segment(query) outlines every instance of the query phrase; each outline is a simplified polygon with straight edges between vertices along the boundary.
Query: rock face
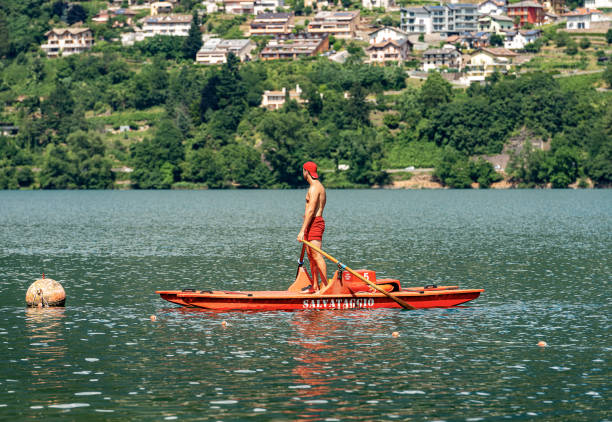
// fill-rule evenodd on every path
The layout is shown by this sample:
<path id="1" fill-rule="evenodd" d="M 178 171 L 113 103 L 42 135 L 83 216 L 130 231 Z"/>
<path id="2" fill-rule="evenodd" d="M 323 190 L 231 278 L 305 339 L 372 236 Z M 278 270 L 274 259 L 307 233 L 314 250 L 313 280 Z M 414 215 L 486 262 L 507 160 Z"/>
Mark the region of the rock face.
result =
<path id="1" fill-rule="evenodd" d="M 26 302 L 28 306 L 36 307 L 37 306 L 49 307 L 54 306 L 65 306 L 65 301 L 66 297 L 64 289 L 60 283 L 52 279 L 47 278 L 43 278 L 35 281 L 28 289 L 26 293 Z"/>

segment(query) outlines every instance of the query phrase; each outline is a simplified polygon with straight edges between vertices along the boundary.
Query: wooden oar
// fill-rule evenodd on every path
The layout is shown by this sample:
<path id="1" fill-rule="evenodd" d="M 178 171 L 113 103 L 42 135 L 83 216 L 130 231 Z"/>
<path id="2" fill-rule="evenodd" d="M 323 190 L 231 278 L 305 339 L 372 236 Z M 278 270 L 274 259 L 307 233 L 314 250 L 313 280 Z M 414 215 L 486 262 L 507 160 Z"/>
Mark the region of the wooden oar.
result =
<path id="1" fill-rule="evenodd" d="M 299 260 L 298 261 L 298 266 L 296 274 L 296 278 L 298 277 L 300 268 L 303 266 L 304 261 L 305 249 L 306 245 L 303 244 Z"/>
<path id="2" fill-rule="evenodd" d="M 361 280 L 371 287 L 378 291 L 382 293 L 396 302 L 401 306 L 406 309 L 414 310 L 417 309 L 404 301 L 391 294 L 374 283 L 368 280 L 347 266 L 343 264 L 336 259 L 308 241 L 304 240 L 302 242 L 314 250 L 322 254 L 322 255 L 338 265 L 340 269 L 347 271 Z"/>

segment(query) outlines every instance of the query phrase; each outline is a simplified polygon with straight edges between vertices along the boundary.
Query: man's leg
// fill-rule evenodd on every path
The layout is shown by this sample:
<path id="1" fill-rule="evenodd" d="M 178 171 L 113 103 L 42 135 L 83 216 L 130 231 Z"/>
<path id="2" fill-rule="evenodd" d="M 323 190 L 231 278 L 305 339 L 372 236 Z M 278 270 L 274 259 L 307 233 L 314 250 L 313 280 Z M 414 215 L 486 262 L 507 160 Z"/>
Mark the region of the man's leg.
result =
<path id="1" fill-rule="evenodd" d="M 311 275 L 312 279 L 313 287 L 315 290 L 319 290 L 318 283 L 318 273 L 317 262 L 314 257 L 315 251 L 311 250 L 311 248 L 307 247 L 307 254 L 310 265 Z"/>
<path id="2" fill-rule="evenodd" d="M 326 263 L 324 257 L 319 253 L 315 251 L 312 251 L 313 258 L 316 265 L 317 270 L 320 275 L 322 284 L 327 286 L 326 267 Z M 311 243 L 321 249 L 322 245 L 322 241 L 318 240 L 312 240 Z M 314 270 L 312 270 L 312 263 L 311 265 L 311 270 L 314 275 Z M 313 261 L 311 259 L 311 264 Z M 313 278 L 315 277 L 313 274 Z"/>

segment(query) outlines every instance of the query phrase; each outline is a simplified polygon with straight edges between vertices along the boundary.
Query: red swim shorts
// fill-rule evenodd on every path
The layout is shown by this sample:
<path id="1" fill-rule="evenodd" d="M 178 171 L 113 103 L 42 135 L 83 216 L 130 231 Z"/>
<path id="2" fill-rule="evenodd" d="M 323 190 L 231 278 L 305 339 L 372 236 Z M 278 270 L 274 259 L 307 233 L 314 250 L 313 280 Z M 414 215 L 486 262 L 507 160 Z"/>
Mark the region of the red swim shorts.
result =
<path id="1" fill-rule="evenodd" d="M 316 240 L 321 241 L 325 228 L 325 222 L 323 217 L 315 217 L 307 229 L 304 237 L 307 241 Z"/>

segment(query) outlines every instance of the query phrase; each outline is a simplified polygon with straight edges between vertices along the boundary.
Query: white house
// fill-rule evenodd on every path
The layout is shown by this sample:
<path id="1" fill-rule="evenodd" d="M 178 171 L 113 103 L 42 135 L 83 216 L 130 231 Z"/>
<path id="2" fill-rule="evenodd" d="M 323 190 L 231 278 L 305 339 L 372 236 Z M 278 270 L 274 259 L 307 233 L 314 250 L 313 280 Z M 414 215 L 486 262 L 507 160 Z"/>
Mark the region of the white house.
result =
<path id="1" fill-rule="evenodd" d="M 398 29 L 390 27 L 383 27 L 372 32 L 368 34 L 370 44 L 378 44 L 390 40 L 397 41 L 409 38 L 408 37 L 408 34 Z"/>
<path id="2" fill-rule="evenodd" d="M 507 9 L 506 5 L 506 1 L 502 0 L 485 0 L 478 4 L 478 13 L 481 15 L 502 15 L 506 13 Z"/>
<path id="3" fill-rule="evenodd" d="M 593 9 L 602 8 L 612 8 L 612 0 L 585 0 L 585 8 Z"/>
<path id="4" fill-rule="evenodd" d="M 216 12 L 219 11 L 219 6 L 216 0 L 205 0 L 201 3 L 205 6 L 207 14 L 211 14 Z"/>
<path id="5" fill-rule="evenodd" d="M 541 30 L 535 29 L 533 30 L 509 31 L 505 31 L 504 48 L 511 50 L 522 50 L 526 45 L 531 43 L 535 41 L 541 37 Z"/>
<path id="6" fill-rule="evenodd" d="M 374 8 L 381 8 L 386 9 L 395 5 L 395 4 L 394 0 L 362 0 L 362 4 L 363 8 L 371 10 Z"/>
<path id="7" fill-rule="evenodd" d="M 403 39 L 399 40 L 386 40 L 379 43 L 372 44 L 365 50 L 368 55 L 370 64 L 378 64 L 383 65 L 390 62 L 400 63 L 407 60 L 410 50 L 411 45 L 409 39 Z"/>
<path id="8" fill-rule="evenodd" d="M 271 12 L 276 12 L 277 9 L 284 8 L 285 4 L 284 5 L 284 0 L 255 0 L 254 5 L 254 14 L 257 15 L 264 13 Z"/>
<path id="9" fill-rule="evenodd" d="M 142 20 L 142 31 L 145 37 L 152 37 L 156 35 L 187 36 L 191 25 L 192 15 L 159 15 L 157 16 L 153 16 L 147 17 Z"/>
<path id="10" fill-rule="evenodd" d="M 294 90 L 287 91 L 287 89 L 283 87 L 281 91 L 277 91 L 265 90 L 262 96 L 262 101 L 260 107 L 269 109 L 270 110 L 276 110 L 280 108 L 286 103 L 287 96 L 289 100 L 294 100 L 300 103 L 304 103 L 307 101 L 301 98 L 302 90 L 299 85 L 296 85 L 296 89 Z"/>
<path id="11" fill-rule="evenodd" d="M 461 66 L 461 55 L 455 47 L 446 47 L 448 48 L 426 50 L 423 54 L 422 70 L 426 71 L 443 68 L 443 67 L 455 69 L 459 69 Z"/>
<path id="12" fill-rule="evenodd" d="M 485 15 L 478 19 L 479 30 L 498 34 L 504 31 L 508 31 L 513 29 L 514 25 L 513 20 L 507 16 L 501 15 Z"/>
<path id="13" fill-rule="evenodd" d="M 567 13 L 562 15 L 567 18 L 566 25 L 566 29 L 589 29 L 592 23 L 605 21 L 607 20 L 602 13 L 602 12 L 596 9 L 579 8 Z"/>
<path id="14" fill-rule="evenodd" d="M 46 53 L 47 57 L 57 57 L 60 53 L 64 56 L 81 53 L 91 48 L 94 42 L 93 33 L 89 28 L 53 28 L 44 34 L 47 38 L 47 42 L 41 45 L 41 49 Z"/>
<path id="15" fill-rule="evenodd" d="M 483 48 L 471 55 L 466 67 L 467 78 L 470 82 L 477 81 L 484 81 L 486 77 L 494 73 L 494 72 L 507 73 L 511 68 L 513 61 L 517 54 L 505 48 Z"/>
<path id="16" fill-rule="evenodd" d="M 198 52 L 196 56 L 196 63 L 209 65 L 226 63 L 228 53 L 233 53 L 242 61 L 246 61 L 251 59 L 251 52 L 256 48 L 256 44 L 252 41 L 248 39 L 233 39 L 227 40 L 216 38 L 212 38 L 207 40 Z"/>
<path id="17" fill-rule="evenodd" d="M 401 8 L 401 29 L 408 33 L 430 34 L 433 32 L 432 17 L 429 11 L 422 7 Z"/>

